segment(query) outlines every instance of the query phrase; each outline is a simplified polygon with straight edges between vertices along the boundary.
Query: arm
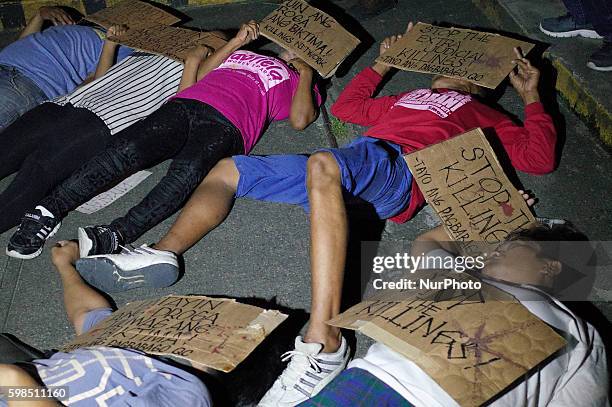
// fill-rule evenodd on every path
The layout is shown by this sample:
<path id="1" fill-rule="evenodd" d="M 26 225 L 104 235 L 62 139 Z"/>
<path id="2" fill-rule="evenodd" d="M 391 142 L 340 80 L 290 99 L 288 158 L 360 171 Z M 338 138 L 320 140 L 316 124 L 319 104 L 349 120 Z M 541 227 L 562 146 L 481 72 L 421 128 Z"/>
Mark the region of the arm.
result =
<path id="1" fill-rule="evenodd" d="M 75 23 L 68 13 L 59 7 L 44 6 L 39 9 L 38 13 L 31 18 L 27 25 L 21 33 L 19 39 L 23 38 L 33 33 L 40 32 L 45 21 L 50 21 L 55 25 L 70 25 Z"/>
<path id="2" fill-rule="evenodd" d="M 63 287 L 64 299 L 64 304 L 68 319 L 73 325 L 77 335 L 81 334 L 82 327 L 86 314 L 93 310 L 101 308 L 110 308 L 111 306 L 106 299 L 82 280 L 74 265 L 79 256 L 78 244 L 71 241 L 60 241 L 57 246 L 52 248 L 52 261 L 61 277 Z"/>
<path id="3" fill-rule="evenodd" d="M 376 62 L 373 66 L 362 71 L 348 84 L 331 108 L 332 114 L 341 120 L 352 123 L 364 126 L 370 126 L 376 123 L 395 103 L 399 98 L 396 96 L 389 96 L 374 98 L 372 97 L 385 75 L 389 73 L 392 68 Z M 402 37 L 401 34 L 385 38 L 381 43 L 379 49 L 380 56 L 387 51 L 390 46 Z M 412 28 L 412 23 L 409 23 L 406 33 Z"/>
<path id="4" fill-rule="evenodd" d="M 203 61 L 209 54 L 209 48 L 204 46 L 199 45 L 190 50 L 185 59 L 183 72 L 180 83 L 179 82 L 178 92 L 188 88 L 193 85 L 197 82 L 197 76 L 200 65 Z"/>
<path id="5" fill-rule="evenodd" d="M 297 88 L 292 100 L 289 118 L 290 125 L 297 130 L 302 130 L 309 126 L 316 119 L 318 114 L 318 110 L 313 99 L 313 91 L 312 87 L 313 79 L 313 69 L 301 60 L 296 58 L 289 62 L 298 72 L 300 76 Z"/>
<path id="6" fill-rule="evenodd" d="M 79 88 L 95 80 L 95 71 L 94 73 L 90 73 L 79 85 L 78 88 Z"/>
<path id="7" fill-rule="evenodd" d="M 238 33 L 222 47 L 217 50 L 199 65 L 197 76 L 197 82 L 204 78 L 207 74 L 216 68 L 228 58 L 230 54 L 251 42 L 259 37 L 259 24 L 253 20 L 252 20 L 247 23 L 242 25 Z"/>
<path id="8" fill-rule="evenodd" d="M 109 37 L 114 36 L 119 36 L 125 33 L 127 29 L 127 26 L 116 25 L 110 27 L 107 31 L 106 38 L 93 78 L 89 81 L 97 79 L 104 75 L 114 64 L 116 59 L 116 53 L 118 45 L 116 42 L 109 40 Z M 84 81 L 83 84 L 88 83 Z"/>
<path id="9" fill-rule="evenodd" d="M 595 407 L 605 407 L 610 406 L 609 395 L 609 381 L 605 346 L 599 334 L 592 328 L 586 333 L 590 337 L 584 338 L 569 352 L 569 362 L 566 372 L 557 380 L 554 395 L 547 405 L 559 407 L 567 407 L 579 405 L 587 405 Z"/>
<path id="10" fill-rule="evenodd" d="M 523 57 L 519 50 L 515 49 L 517 56 L 517 71 L 510 74 L 511 83 L 521 97 L 525 105 L 525 118 L 523 126 L 518 126 L 506 117 L 494 125 L 495 129 L 511 160 L 514 167 L 522 171 L 533 174 L 545 174 L 553 171 L 556 164 L 556 143 L 557 137 L 555 127 L 552 119 L 545 111 L 540 101 L 538 90 L 538 85 L 540 73 L 538 69 L 532 66 L 528 59 Z"/>

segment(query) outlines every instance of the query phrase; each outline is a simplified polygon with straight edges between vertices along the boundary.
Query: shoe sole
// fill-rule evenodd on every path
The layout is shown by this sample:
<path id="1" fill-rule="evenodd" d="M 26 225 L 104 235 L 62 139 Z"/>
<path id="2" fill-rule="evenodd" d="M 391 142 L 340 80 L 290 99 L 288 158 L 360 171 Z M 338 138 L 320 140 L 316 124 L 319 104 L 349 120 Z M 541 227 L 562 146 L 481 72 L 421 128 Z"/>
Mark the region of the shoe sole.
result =
<path id="1" fill-rule="evenodd" d="M 588 67 L 591 69 L 602 72 L 607 72 L 612 71 L 612 66 L 603 66 L 605 67 L 598 66 L 592 62 L 588 62 L 587 64 L 587 68 Z"/>
<path id="2" fill-rule="evenodd" d="M 42 252 L 47 241 L 56 234 L 59 229 L 61 225 L 61 221 L 49 234 L 46 238 L 43 244 L 36 252 L 29 254 L 22 254 L 14 250 L 7 247 L 5 251 L 7 256 L 20 259 L 27 260 L 35 258 L 39 256 Z"/>
<path id="3" fill-rule="evenodd" d="M 156 264 L 134 270 L 123 270 L 116 266 L 116 264 L 109 259 L 105 258 L 82 258 L 77 261 L 76 266 L 79 273 L 84 280 L 91 285 L 105 292 L 113 293 L 126 291 L 139 288 L 162 288 L 167 287 L 175 283 L 178 278 L 178 269 L 172 265 L 167 263 Z"/>
<path id="4" fill-rule="evenodd" d="M 557 38 L 568 38 L 580 36 L 585 38 L 596 39 L 602 39 L 603 37 L 599 35 L 596 31 L 583 29 L 575 30 L 564 32 L 555 32 L 549 31 L 543 28 L 540 23 L 539 29 L 544 33 L 549 36 Z"/>
<path id="5" fill-rule="evenodd" d="M 86 232 L 85 228 L 79 227 L 78 230 L 78 240 L 79 244 L 80 258 L 83 258 L 91 255 L 90 252 L 93 247 L 93 241 Z"/>

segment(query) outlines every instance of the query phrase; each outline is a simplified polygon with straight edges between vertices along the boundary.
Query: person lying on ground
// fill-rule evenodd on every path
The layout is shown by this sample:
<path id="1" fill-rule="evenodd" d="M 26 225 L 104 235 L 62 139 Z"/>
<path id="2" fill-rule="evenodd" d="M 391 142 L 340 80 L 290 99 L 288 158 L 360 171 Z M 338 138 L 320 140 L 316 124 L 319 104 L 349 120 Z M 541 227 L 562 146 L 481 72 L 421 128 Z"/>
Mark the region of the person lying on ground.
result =
<path id="1" fill-rule="evenodd" d="M 57 352 L 45 359 L 36 359 L 29 363 L 9 364 L 0 364 L 0 386 L 22 387 L 65 386 L 69 397 L 61 403 L 55 400 L 30 401 L 28 405 L 41 407 L 66 405 L 77 406 L 105 405 L 112 406 L 136 405 L 147 406 L 196 406 L 207 407 L 212 405 L 210 394 L 205 384 L 193 374 L 164 360 L 135 350 L 97 346 L 77 349 L 68 353 Z M 77 242 L 61 241 L 52 250 L 52 260 L 61 278 L 66 314 L 77 335 L 85 333 L 113 312 L 111 305 L 106 299 L 82 280 L 74 267 L 74 262 L 80 257 Z M 8 401 L 8 407 L 25 405 L 23 401 Z M 0 406 L 6 406 L 6 400 L 0 397 Z"/>
<path id="2" fill-rule="evenodd" d="M 83 256 L 119 252 L 122 246 L 131 242 L 178 210 L 215 164 L 223 158 L 238 154 L 248 154 L 272 121 L 288 119 L 293 129 L 302 130 L 316 119 L 321 98 L 313 85 L 314 71 L 291 52 L 283 50 L 278 59 L 239 49 L 259 37 L 259 25 L 252 21 L 243 25 L 237 35 L 203 62 L 189 78 L 185 73 L 181 87 L 187 88 L 153 114 L 114 137 L 110 145 L 81 167 L 46 196 L 33 211 L 26 213 L 20 227 L 11 238 L 6 251 L 12 257 L 29 258 L 38 256 L 51 232 L 59 228 L 61 220 L 72 210 L 135 172 L 154 166 L 168 159 L 173 159 L 168 172 L 146 197 L 123 217 L 114 220 L 111 224 L 80 228 L 78 233 Z"/>
<path id="3" fill-rule="evenodd" d="M 31 19 L 18 40 L 8 45 L 0 51 L 0 132 L 8 126 L 24 113 L 47 100 L 67 94 L 92 77 L 103 48 L 103 33 L 89 26 L 75 25 L 73 19 L 61 7 L 40 7 L 37 14 Z M 121 60 L 132 51 L 122 46 L 117 55 L 117 59 Z M 45 22 L 51 22 L 54 26 L 40 32 Z"/>
<path id="4" fill-rule="evenodd" d="M 390 68 L 377 63 L 358 74 L 349 84 L 332 107 L 332 112 L 340 119 L 370 127 L 366 134 L 342 148 L 320 150 L 311 155 L 238 156 L 220 161 L 195 191 L 169 232 L 153 247 L 144 246 L 129 253 L 88 257 L 80 260 L 77 267 L 86 280 L 105 291 L 118 291 L 145 286 L 162 287 L 173 283 L 179 274 L 177 258 L 223 221 L 231 209 L 235 198 L 247 198 L 300 205 L 310 212 L 312 300 L 310 321 L 305 336 L 296 338 L 296 347 L 286 371 L 262 401 L 262 405 L 274 405 L 282 400 L 290 405 L 304 400 L 316 393 L 345 367 L 348 357 L 348 348 L 338 329 L 324 323 L 339 314 L 346 257 L 348 234 L 347 211 L 374 210 L 378 218 L 404 222 L 412 218 L 425 202 L 401 154 L 456 136 L 475 127 L 493 128 L 516 169 L 535 174 L 543 174 L 554 170 L 556 134 L 552 120 L 539 101 L 538 86 L 539 71 L 517 50 L 518 70 L 510 75 L 511 83 L 525 102 L 526 119 L 523 127 L 513 123 L 510 118 L 479 101 L 476 96 L 482 89 L 470 82 L 438 76 L 434 77 L 430 89 L 417 89 L 394 96 L 371 97 Z M 379 45 L 381 54 L 398 39 L 401 35 L 387 38 Z"/>
<path id="5" fill-rule="evenodd" d="M 481 270 L 469 272 L 486 282 L 514 296 L 533 314 L 551 326 L 567 340 L 567 345 L 553 357 L 530 370 L 526 376 L 505 390 L 489 405 L 497 407 L 566 405 L 577 406 L 604 407 L 609 405 L 608 387 L 609 381 L 605 348 L 601 337 L 592 325 L 578 317 L 550 293 L 562 268 L 555 245 L 563 241 L 582 240 L 587 238 L 569 225 L 541 225 L 512 234 L 487 257 Z M 316 396 L 300 406 L 366 406 L 383 405 L 429 407 L 445 407 L 460 406 L 432 378 L 415 363 L 378 342 L 371 346 L 364 357 L 351 361 L 347 368 Z M 443 259 L 461 254 L 458 246 L 450 241 L 441 225 L 417 237 L 411 248 L 411 255 Z M 420 269 L 414 274 L 421 278 L 426 277 L 427 269 Z"/>
<path id="6" fill-rule="evenodd" d="M 125 129 L 148 116 L 159 108 L 179 90 L 182 76 L 194 75 L 201 60 L 208 55 L 208 50 L 202 47 L 193 49 L 187 59 L 187 69 L 180 63 L 168 57 L 135 51 L 115 65 L 115 56 L 122 47 L 107 38 L 95 74 L 96 80 L 79 88 L 70 94 L 39 106 L 28 112 L 6 129 L 0 137 L 0 178 L 4 178 L 17 171 L 17 175 L 0 195 L 0 210 L 3 214 L 0 224 L 0 234 L 19 224 L 25 211 L 29 211 L 56 186 L 87 161 L 105 149 Z M 126 30 L 126 26 L 113 26 L 108 29 L 109 35 L 120 35 Z M 43 229 L 42 234 L 51 234 L 53 230 Z"/>

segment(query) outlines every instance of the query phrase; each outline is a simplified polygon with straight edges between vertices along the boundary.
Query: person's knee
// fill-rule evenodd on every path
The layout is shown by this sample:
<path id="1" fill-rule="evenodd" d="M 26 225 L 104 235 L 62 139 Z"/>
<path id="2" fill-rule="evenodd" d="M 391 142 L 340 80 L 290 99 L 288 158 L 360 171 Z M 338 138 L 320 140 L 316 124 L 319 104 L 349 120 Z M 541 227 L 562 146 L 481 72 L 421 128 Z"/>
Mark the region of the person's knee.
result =
<path id="1" fill-rule="evenodd" d="M 328 152 L 317 152 L 310 156 L 307 163 L 307 182 L 308 188 L 313 189 L 323 188 L 333 186 L 340 183 L 340 169 L 336 160 L 332 154 Z"/>
<path id="2" fill-rule="evenodd" d="M 203 184 L 210 183 L 217 183 L 223 185 L 229 190 L 236 191 L 240 175 L 233 159 L 231 158 L 224 158 L 217 163 L 212 169 L 208 175 L 204 180 Z"/>

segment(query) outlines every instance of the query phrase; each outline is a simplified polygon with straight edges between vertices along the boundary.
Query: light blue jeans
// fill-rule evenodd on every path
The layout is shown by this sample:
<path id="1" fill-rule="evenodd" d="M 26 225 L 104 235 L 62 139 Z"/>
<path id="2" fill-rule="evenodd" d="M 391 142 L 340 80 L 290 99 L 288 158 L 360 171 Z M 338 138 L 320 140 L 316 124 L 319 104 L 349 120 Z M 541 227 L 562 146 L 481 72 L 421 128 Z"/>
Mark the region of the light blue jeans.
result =
<path id="1" fill-rule="evenodd" d="M 0 132 L 23 114 L 48 99 L 43 92 L 33 81 L 22 74 L 14 68 L 9 66 L 0 65 Z"/>

